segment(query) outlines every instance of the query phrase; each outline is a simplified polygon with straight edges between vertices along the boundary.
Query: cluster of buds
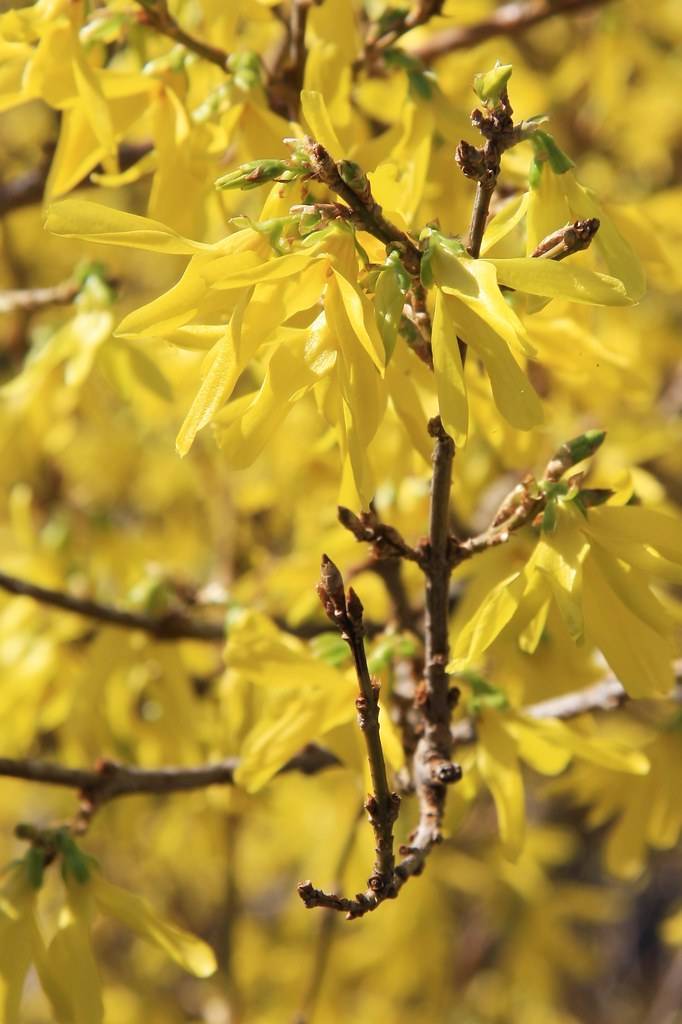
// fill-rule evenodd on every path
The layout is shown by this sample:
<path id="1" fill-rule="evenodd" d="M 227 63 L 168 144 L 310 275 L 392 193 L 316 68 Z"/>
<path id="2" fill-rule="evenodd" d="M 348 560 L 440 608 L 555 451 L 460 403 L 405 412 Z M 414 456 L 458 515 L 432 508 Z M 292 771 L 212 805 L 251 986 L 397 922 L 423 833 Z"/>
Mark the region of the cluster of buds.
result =
<path id="1" fill-rule="evenodd" d="M 583 513 L 587 508 L 604 503 L 612 494 L 611 490 L 602 488 L 584 489 L 580 488 L 585 473 L 577 473 L 566 479 L 562 479 L 567 471 L 595 453 L 605 439 L 605 431 L 589 430 L 563 443 L 549 461 L 542 479 L 538 481 L 530 473 L 507 495 L 492 520 L 491 531 L 502 529 L 507 536 L 512 531 L 530 522 L 546 532 L 552 532 L 556 522 L 557 503 L 561 500 L 574 502 Z"/>

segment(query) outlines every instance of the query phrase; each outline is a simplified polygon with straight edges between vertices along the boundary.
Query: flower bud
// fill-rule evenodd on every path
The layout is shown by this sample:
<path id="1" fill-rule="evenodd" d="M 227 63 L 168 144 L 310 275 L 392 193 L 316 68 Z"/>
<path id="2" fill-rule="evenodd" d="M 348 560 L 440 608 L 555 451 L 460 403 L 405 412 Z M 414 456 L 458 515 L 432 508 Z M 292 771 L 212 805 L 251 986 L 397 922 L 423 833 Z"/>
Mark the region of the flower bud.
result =
<path id="1" fill-rule="evenodd" d="M 215 184 L 218 189 L 236 189 L 247 190 L 255 188 L 267 182 L 275 180 L 289 181 L 298 176 L 289 163 L 281 160 L 273 159 L 263 159 L 242 164 L 235 170 L 216 180 Z"/>

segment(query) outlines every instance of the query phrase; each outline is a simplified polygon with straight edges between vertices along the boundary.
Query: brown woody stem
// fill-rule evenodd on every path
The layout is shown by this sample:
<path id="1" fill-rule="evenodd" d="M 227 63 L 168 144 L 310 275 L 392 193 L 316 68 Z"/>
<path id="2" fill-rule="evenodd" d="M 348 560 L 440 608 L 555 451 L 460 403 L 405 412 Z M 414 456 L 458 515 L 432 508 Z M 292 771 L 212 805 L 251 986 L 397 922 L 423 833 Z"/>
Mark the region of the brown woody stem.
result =
<path id="1" fill-rule="evenodd" d="M 171 612 L 158 617 L 123 610 L 88 599 L 75 597 L 65 592 L 44 587 L 0 572 L 0 589 L 18 596 L 27 596 L 43 604 L 114 626 L 140 630 L 160 641 L 176 640 L 185 638 L 221 642 L 227 635 L 223 624 L 193 620 L 178 612 Z"/>
<path id="2" fill-rule="evenodd" d="M 359 723 L 366 745 L 373 792 L 368 796 L 365 805 L 376 842 L 376 858 L 366 891 L 350 901 L 315 889 L 310 882 L 301 883 L 297 889 L 306 906 L 332 906 L 346 911 L 349 917 L 358 917 L 379 905 L 383 900 L 394 896 L 394 873 L 393 826 L 397 818 L 400 802 L 399 797 L 389 787 L 380 735 L 379 716 L 379 685 L 370 675 L 364 647 L 363 610 L 360 600 L 351 587 L 346 596 L 342 577 L 338 569 L 327 556 L 322 556 L 321 581 L 317 589 L 326 613 L 350 648 L 354 661 L 360 693 L 356 701 Z"/>
<path id="3" fill-rule="evenodd" d="M 381 206 L 374 200 L 366 178 L 361 188 L 355 188 L 344 181 L 334 160 L 322 144 L 308 137 L 305 148 L 314 177 L 337 194 L 346 202 L 366 231 L 387 245 L 392 245 L 400 251 L 407 270 L 412 275 L 418 278 L 421 258 L 420 252 L 413 240 L 404 232 L 384 217 Z"/>

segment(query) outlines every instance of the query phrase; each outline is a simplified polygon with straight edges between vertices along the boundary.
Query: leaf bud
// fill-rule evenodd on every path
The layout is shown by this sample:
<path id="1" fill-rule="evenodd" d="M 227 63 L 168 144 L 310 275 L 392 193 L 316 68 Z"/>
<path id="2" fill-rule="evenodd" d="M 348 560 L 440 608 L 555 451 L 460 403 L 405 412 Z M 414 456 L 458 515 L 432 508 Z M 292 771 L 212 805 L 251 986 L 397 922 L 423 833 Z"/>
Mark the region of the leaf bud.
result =
<path id="1" fill-rule="evenodd" d="M 493 69 L 487 72 L 474 75 L 474 90 L 476 94 L 488 109 L 496 107 L 500 102 L 512 73 L 512 64 L 501 65 L 498 61 Z"/>

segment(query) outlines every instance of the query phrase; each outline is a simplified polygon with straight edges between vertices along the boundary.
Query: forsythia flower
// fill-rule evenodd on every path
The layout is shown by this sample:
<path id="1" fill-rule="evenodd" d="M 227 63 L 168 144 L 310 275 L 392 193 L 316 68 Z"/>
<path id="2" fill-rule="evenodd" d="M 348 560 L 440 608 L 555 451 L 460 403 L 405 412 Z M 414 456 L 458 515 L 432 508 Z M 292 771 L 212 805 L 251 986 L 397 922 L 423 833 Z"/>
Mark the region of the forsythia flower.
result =
<path id="1" fill-rule="evenodd" d="M 456 635 L 450 669 L 456 671 L 476 663 L 506 627 L 517 631 L 524 650 L 531 655 L 538 645 L 552 604 L 558 609 L 565 628 L 577 644 L 587 640 L 600 650 L 631 697 L 666 695 L 672 686 L 673 622 L 664 605 L 651 589 L 656 577 L 676 581 L 682 579 L 682 541 L 678 521 L 662 512 L 638 506 L 607 506 L 580 511 L 571 500 L 559 501 L 555 525 L 541 534 L 525 567 L 500 580 L 489 592 L 476 612 Z"/>
<path id="2" fill-rule="evenodd" d="M 212 950 L 200 940 L 158 916 L 145 900 L 106 881 L 90 857 L 82 853 L 63 828 L 44 837 L 61 857 L 66 899 L 59 915 L 55 934 L 46 947 L 43 943 L 35 917 L 36 895 L 42 884 L 47 854 L 40 845 L 33 846 L 23 861 L 9 869 L 7 882 L 0 891 L 0 1024 L 13 1024 L 20 1019 L 19 1012 L 25 977 L 33 961 L 58 1024 L 98 1024 L 104 1019 L 101 986 L 92 941 L 92 923 L 97 912 L 116 919 L 141 937 L 157 946 L 187 971 L 203 979 L 216 971 L 216 962 Z"/>
<path id="3" fill-rule="evenodd" d="M 37 889 L 32 880 L 27 859 L 6 868 L 4 881 L 0 888 L 0 1024 L 14 1024 L 21 1019 L 20 1006 L 26 976 L 32 963 L 44 957 L 44 948 L 35 917 L 35 909 Z"/>

